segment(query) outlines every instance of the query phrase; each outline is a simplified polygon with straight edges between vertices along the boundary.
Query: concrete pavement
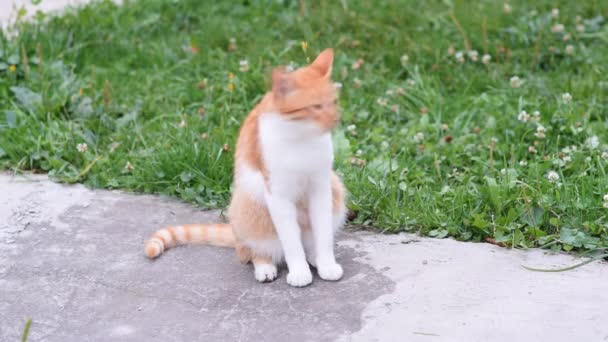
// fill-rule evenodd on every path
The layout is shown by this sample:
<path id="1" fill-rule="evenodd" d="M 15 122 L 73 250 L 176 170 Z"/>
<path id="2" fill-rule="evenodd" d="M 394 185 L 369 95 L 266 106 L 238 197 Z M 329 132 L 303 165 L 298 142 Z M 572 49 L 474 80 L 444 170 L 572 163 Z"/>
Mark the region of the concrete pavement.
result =
<path id="1" fill-rule="evenodd" d="M 16 17 L 17 11 L 22 8 L 26 10 L 25 18 L 30 18 L 34 16 L 38 10 L 47 13 L 57 13 L 69 7 L 75 7 L 89 2 L 92 0 L 42 0 L 37 4 L 32 3 L 32 0 L 0 0 L 0 28 L 5 27 L 9 21 L 13 22 Z M 117 3 L 122 3 L 122 0 L 112 0 Z"/>
<path id="2" fill-rule="evenodd" d="M 0 173 L 0 341 L 17 340 L 26 318 L 33 318 L 29 341 L 515 341 L 553 340 L 608 341 L 608 264 L 596 262 L 570 272 L 540 273 L 524 270 L 521 264 L 545 267 L 570 265 L 578 260 L 565 254 L 550 255 L 540 250 L 525 251 L 511 250 L 490 245 L 424 238 L 413 235 L 383 235 L 366 232 L 342 232 L 338 245 L 338 259 L 346 267 L 344 280 L 334 283 L 315 279 L 312 286 L 300 289 L 289 287 L 285 281 L 286 270 L 282 268 L 278 281 L 261 285 L 254 280 L 251 265 L 240 265 L 232 250 L 205 246 L 189 246 L 172 249 L 155 261 L 148 261 L 143 254 L 143 242 L 155 229 L 168 224 L 217 221 L 219 212 L 200 210 L 190 205 L 162 197 L 87 189 L 81 185 L 69 186 L 57 184 L 40 175 L 14 176 Z"/>

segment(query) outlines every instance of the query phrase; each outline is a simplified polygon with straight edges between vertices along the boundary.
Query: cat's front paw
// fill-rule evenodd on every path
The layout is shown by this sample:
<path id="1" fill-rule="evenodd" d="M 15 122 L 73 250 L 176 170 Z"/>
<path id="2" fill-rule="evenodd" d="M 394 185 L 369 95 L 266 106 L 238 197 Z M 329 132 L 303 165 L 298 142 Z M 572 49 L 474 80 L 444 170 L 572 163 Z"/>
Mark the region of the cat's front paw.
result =
<path id="1" fill-rule="evenodd" d="M 318 273 L 320 277 L 324 280 L 333 281 L 339 280 L 343 275 L 343 270 L 340 264 L 334 262 L 332 263 L 319 263 L 317 267 Z"/>
<path id="2" fill-rule="evenodd" d="M 292 286 L 297 287 L 303 287 L 308 285 L 312 283 L 313 278 L 310 269 L 308 267 L 300 269 L 294 270 L 290 270 L 286 278 L 287 283 Z"/>

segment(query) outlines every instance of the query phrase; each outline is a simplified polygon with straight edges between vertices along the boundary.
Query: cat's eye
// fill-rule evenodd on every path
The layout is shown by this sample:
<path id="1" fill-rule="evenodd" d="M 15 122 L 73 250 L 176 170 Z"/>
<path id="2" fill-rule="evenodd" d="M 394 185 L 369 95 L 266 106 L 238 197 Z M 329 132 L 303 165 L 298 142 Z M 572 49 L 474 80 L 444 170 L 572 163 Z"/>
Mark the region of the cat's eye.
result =
<path id="1" fill-rule="evenodd" d="M 312 106 L 314 110 L 321 110 L 323 106 L 320 104 L 316 104 Z"/>
<path id="2" fill-rule="evenodd" d="M 333 103 L 336 107 L 337 106 L 339 102 L 338 99 L 334 99 Z"/>

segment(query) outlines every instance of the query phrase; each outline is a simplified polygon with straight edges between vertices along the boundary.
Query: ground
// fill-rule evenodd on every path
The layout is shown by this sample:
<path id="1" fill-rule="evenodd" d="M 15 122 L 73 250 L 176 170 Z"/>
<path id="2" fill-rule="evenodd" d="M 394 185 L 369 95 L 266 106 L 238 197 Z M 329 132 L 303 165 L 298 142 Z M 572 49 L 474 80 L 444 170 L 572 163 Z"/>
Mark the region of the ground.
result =
<path id="1" fill-rule="evenodd" d="M 605 285 L 608 281 L 608 269 L 604 263 L 596 262 L 569 272 L 543 273 L 528 271 L 520 265 L 554 268 L 577 263 L 575 257 L 538 250 L 523 251 L 507 249 L 488 244 L 463 243 L 448 239 L 429 239 L 410 234 L 392 235 L 347 231 L 339 236 L 337 259 L 345 266 L 345 278 L 338 282 L 326 282 L 316 277 L 312 286 L 294 289 L 285 283 L 285 269 L 281 269 L 279 278 L 274 283 L 260 284 L 254 280 L 251 265 L 240 265 L 231 249 L 203 246 L 176 247 L 152 262 L 143 255 L 143 242 L 157 229 L 165 225 L 189 222 L 214 222 L 221 219 L 217 211 L 202 211 L 188 204 L 162 197 L 130 194 L 118 191 L 90 190 L 80 185 L 70 186 L 57 184 L 40 175 L 17 176 L 2 174 L 0 178 L 0 328 L 0 341 L 17 340 L 27 318 L 33 318 L 29 341 L 108 341 L 287 341 L 512 341 L 535 340 L 568 341 L 602 341 L 608 339 Z"/>

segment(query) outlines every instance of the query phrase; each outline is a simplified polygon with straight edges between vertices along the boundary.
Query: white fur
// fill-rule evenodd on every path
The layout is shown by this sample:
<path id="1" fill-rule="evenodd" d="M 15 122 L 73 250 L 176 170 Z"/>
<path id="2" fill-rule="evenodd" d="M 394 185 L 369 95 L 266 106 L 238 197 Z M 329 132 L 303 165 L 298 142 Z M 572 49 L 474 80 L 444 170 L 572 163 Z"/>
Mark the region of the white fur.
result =
<path id="1" fill-rule="evenodd" d="M 334 218 L 332 217 L 331 176 L 333 160 L 333 148 L 330 134 L 324 131 L 314 122 L 288 120 L 276 113 L 265 113 L 260 116 L 260 139 L 263 158 L 269 174 L 269 188 L 263 187 L 265 200 L 277 232 L 289 270 L 287 281 L 291 286 L 306 286 L 312 282 L 312 275 L 307 262 L 297 218 L 298 214 L 296 204 L 301 199 L 307 200 L 310 210 L 309 214 L 313 232 L 315 260 L 321 278 L 329 280 L 338 280 L 342 275 L 342 268 L 336 263 L 333 248 Z M 314 249 L 308 246 L 309 252 Z"/>
<path id="2" fill-rule="evenodd" d="M 302 241 L 306 256 L 307 261 L 311 266 L 315 267 L 317 266 L 316 259 L 315 243 L 313 234 L 309 231 L 307 231 L 302 233 Z"/>
<path id="3" fill-rule="evenodd" d="M 261 240 L 255 241 L 252 240 L 248 241 L 244 241 L 245 245 L 257 254 L 271 256 L 273 263 L 277 264 L 282 262 L 284 260 L 284 256 L 282 246 L 279 240 Z"/>
<path id="4" fill-rule="evenodd" d="M 263 204 L 265 203 L 264 192 L 265 182 L 262 173 L 253 169 L 244 163 L 236 164 L 238 177 L 236 180 L 236 186 L 243 191 L 247 192 L 254 199 L 259 203 Z"/>
<path id="5" fill-rule="evenodd" d="M 171 235 L 168 230 L 164 229 L 163 229 L 158 232 L 158 235 L 162 236 L 165 239 L 163 240 L 168 242 L 166 247 L 170 247 L 174 246 L 176 242 L 174 241 Z"/>
<path id="6" fill-rule="evenodd" d="M 277 269 L 276 265 L 268 263 L 254 263 L 254 273 L 255 277 L 259 282 L 263 282 L 272 281 L 277 277 Z"/>
<path id="7" fill-rule="evenodd" d="M 186 242 L 184 227 L 182 226 L 178 226 L 174 228 L 175 235 L 176 237 L 177 243 L 186 243 L 187 241 Z"/>

